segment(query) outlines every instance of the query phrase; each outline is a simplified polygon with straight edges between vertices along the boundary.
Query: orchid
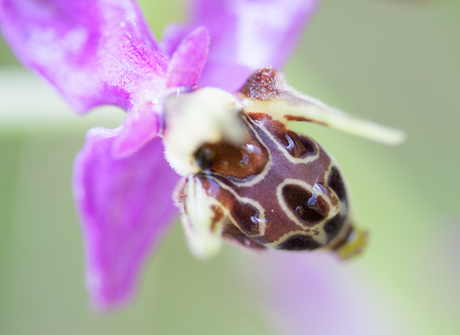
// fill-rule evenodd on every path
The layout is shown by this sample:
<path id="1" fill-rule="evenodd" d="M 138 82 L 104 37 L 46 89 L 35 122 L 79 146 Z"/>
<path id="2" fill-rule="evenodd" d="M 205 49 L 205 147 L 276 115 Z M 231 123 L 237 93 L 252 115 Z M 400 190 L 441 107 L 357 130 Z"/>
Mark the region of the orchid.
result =
<path id="1" fill-rule="evenodd" d="M 388 144 L 400 143 L 402 136 L 400 132 L 348 116 L 290 88 L 276 69 L 283 67 L 317 5 L 317 0 L 246 0 L 230 1 L 195 0 L 191 2 L 191 17 L 186 24 L 168 26 L 160 44 L 152 36 L 136 3 L 131 0 L 68 1 L 64 0 L 0 0 L 0 24 L 3 35 L 21 62 L 47 79 L 79 114 L 83 114 L 95 107 L 106 104 L 118 106 L 128 112 L 124 122 L 118 129 L 94 128 L 88 131 L 85 144 L 74 162 L 73 190 L 83 233 L 86 261 L 86 279 L 92 302 L 99 309 L 122 305 L 132 299 L 146 261 L 171 225 L 179 207 L 191 251 L 200 258 L 210 257 L 219 250 L 222 238 L 255 249 L 263 249 L 265 244 L 283 249 L 304 250 L 322 246 L 335 250 L 345 258 L 363 249 L 365 233 L 355 235 L 346 203 L 336 189 L 313 182 L 309 190 L 308 208 L 296 213 L 302 221 L 318 216 L 328 222 L 333 235 L 315 233 L 321 241 L 292 234 L 277 244 L 263 236 L 262 230 L 273 231 L 261 215 L 250 215 L 254 226 L 232 230 L 229 225 L 236 204 L 223 206 L 224 200 L 205 186 L 201 174 L 219 173 L 213 165 L 217 150 L 224 148 L 224 156 L 243 146 L 255 150 L 242 157 L 251 170 L 263 160 L 258 142 L 245 115 L 264 115 L 261 119 L 251 118 L 267 128 L 273 120 L 283 127 L 294 121 L 315 122 Z M 312 140 L 289 133 L 296 147 L 308 152 L 307 141 L 319 156 L 324 150 Z M 332 159 L 323 158 L 328 165 L 330 177 L 343 183 Z M 243 171 L 230 165 L 225 171 L 230 177 Z M 293 163 L 309 155 L 293 153 Z M 176 188 L 176 205 L 171 197 Z M 269 162 L 276 160 L 268 153 Z"/>

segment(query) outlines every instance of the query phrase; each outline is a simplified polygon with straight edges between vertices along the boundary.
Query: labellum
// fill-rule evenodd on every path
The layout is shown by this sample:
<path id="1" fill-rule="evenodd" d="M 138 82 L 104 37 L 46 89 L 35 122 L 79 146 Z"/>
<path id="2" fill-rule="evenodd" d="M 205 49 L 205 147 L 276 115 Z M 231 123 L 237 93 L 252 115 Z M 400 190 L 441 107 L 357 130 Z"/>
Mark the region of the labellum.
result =
<path id="1" fill-rule="evenodd" d="M 165 124 L 164 140 L 168 159 L 173 167 L 184 176 L 176 191 L 176 202 L 182 213 L 182 219 L 191 250 L 197 257 L 206 258 L 215 254 L 220 248 L 222 239 L 253 250 L 271 248 L 296 251 L 326 249 L 336 252 L 340 258 L 348 258 L 361 252 L 367 240 L 367 233 L 357 230 L 354 224 L 346 182 L 336 162 L 319 143 L 307 136 L 288 129 L 288 123 L 295 121 L 314 122 L 388 144 L 396 144 L 402 141 L 403 135 L 400 131 L 384 127 L 371 122 L 357 119 L 307 96 L 300 94 L 287 85 L 282 75 L 271 67 L 254 72 L 235 97 L 218 89 L 206 88 L 170 97 L 165 102 Z"/>

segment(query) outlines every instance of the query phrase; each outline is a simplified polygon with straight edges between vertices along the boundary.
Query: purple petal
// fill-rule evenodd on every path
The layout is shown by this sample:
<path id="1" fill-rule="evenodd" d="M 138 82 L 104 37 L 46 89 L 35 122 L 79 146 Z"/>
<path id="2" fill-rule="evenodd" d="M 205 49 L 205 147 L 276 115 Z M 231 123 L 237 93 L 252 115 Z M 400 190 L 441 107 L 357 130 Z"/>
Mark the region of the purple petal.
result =
<path id="1" fill-rule="evenodd" d="M 93 303 L 98 309 L 119 306 L 132 298 L 144 263 L 170 226 L 176 210 L 171 197 L 172 191 L 179 178 L 164 159 L 163 153 L 164 149 L 160 137 L 150 141 L 134 154 L 124 159 L 115 159 L 112 155 L 112 147 L 121 129 L 110 130 L 103 128 L 93 128 L 88 132 L 86 142 L 75 162 L 73 183 L 74 193 L 81 220 L 85 247 L 87 285 Z"/>
<path id="2" fill-rule="evenodd" d="M 178 47 L 185 37 L 193 31 L 196 27 L 192 24 L 174 23 L 167 24 L 162 33 L 162 37 L 160 43 L 160 47 L 164 55 L 165 55 L 171 58 L 174 52 Z"/>
<path id="3" fill-rule="evenodd" d="M 160 128 L 159 112 L 155 110 L 156 103 L 152 102 L 148 102 L 135 109 L 130 111 L 123 124 L 122 129 L 119 135 L 113 143 L 113 155 L 117 158 L 121 158 L 129 156 L 141 148 L 145 144 L 156 136 Z"/>
<path id="4" fill-rule="evenodd" d="M 96 106 L 104 104 L 112 104 L 128 110 L 132 104 L 153 100 L 155 93 L 164 86 L 164 80 L 167 64 L 166 58 L 162 56 L 135 2 L 128 0 L 83 0 L 77 1 L 67 0 L 0 0 L 0 27 L 6 40 L 20 61 L 26 66 L 40 73 L 58 89 L 76 111 L 83 113 Z"/>
<path id="5" fill-rule="evenodd" d="M 209 45 L 209 35 L 208 30 L 204 27 L 199 27 L 186 36 L 173 54 L 169 64 L 166 82 L 167 87 L 178 87 L 182 86 L 189 87 L 196 85 L 199 79 L 207 57 Z"/>
<path id="6" fill-rule="evenodd" d="M 206 60 L 209 43 L 209 35 L 207 29 L 203 27 L 199 27 L 186 36 L 174 53 L 169 63 L 168 70 L 166 77 L 166 87 L 178 87 L 182 86 L 191 87 L 196 85 L 199 79 Z M 159 115 L 162 113 L 156 108 L 157 100 L 153 102 L 147 102 L 139 106 L 135 106 L 128 115 L 122 127 L 122 131 L 114 143 L 113 152 L 114 156 L 119 157 L 125 157 L 133 153 L 143 146 L 148 141 L 158 134 L 160 126 Z"/>
<path id="7" fill-rule="evenodd" d="M 175 48 L 183 36 L 194 27 L 204 25 L 210 32 L 211 42 L 208 60 L 199 83 L 200 86 L 215 86 L 231 91 L 236 91 L 242 86 L 252 70 L 271 66 L 277 68 L 282 68 L 299 40 L 306 24 L 317 7 L 318 0 L 293 0 L 289 1 L 279 0 L 193 0 L 191 8 L 191 21 L 185 26 L 174 26 L 165 31 L 165 37 L 162 47 L 165 52 L 169 52 Z"/>

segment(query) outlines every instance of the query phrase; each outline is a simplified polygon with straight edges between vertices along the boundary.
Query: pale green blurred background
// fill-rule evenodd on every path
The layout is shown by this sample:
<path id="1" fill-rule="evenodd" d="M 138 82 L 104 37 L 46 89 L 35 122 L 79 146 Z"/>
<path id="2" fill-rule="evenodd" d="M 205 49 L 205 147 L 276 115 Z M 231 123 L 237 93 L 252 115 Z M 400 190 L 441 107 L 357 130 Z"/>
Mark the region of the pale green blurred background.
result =
<path id="1" fill-rule="evenodd" d="M 460 1 L 325 0 L 311 23 L 299 48 L 286 69 L 287 80 L 298 89 L 359 116 L 404 129 L 408 140 L 400 147 L 386 147 L 320 127 L 306 126 L 309 132 L 333 154 L 342 167 L 352 189 L 360 225 L 371 231 L 371 242 L 365 255 L 340 267 L 354 278 L 363 278 L 355 287 L 371 293 L 373 305 L 368 307 L 377 317 L 373 334 L 385 333 L 380 326 L 385 323 L 392 334 L 460 334 L 460 178 L 458 174 L 460 158 Z M 266 295 L 248 294 L 248 282 L 257 277 L 247 269 L 259 260 L 228 246 L 220 256 L 209 262 L 196 261 L 188 252 L 180 225 L 174 227 L 149 265 L 137 301 L 125 310 L 107 315 L 94 314 L 88 307 L 83 277 L 83 255 L 79 229 L 71 194 L 70 184 L 73 159 L 83 143 L 86 130 L 95 125 L 118 126 L 124 117 L 121 111 L 103 108 L 84 118 L 74 115 L 56 93 L 47 85 L 21 69 L 2 40 L 0 49 L 0 334 L 200 334 L 271 334 L 276 332 L 268 312 L 270 301 Z M 155 1 L 143 0 L 139 2 L 158 39 L 165 24 L 184 17 L 182 1 Z M 346 309 L 355 310 L 354 300 L 350 299 Z M 307 326 L 301 334 L 309 334 Z"/>

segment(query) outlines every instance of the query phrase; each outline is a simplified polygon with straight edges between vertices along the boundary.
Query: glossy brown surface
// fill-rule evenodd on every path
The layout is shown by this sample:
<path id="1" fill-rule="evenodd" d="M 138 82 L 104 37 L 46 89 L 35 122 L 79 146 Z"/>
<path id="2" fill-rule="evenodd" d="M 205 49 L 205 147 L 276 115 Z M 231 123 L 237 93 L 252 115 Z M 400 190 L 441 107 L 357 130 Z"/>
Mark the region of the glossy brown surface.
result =
<path id="1" fill-rule="evenodd" d="M 297 185 L 285 185 L 282 190 L 283 198 L 289 207 L 302 222 L 307 226 L 313 226 L 326 218 L 329 210 L 329 207 L 326 201 L 321 197 L 315 197 L 312 193 Z"/>
<path id="2" fill-rule="evenodd" d="M 349 217 L 346 187 L 338 168 L 325 150 L 313 139 L 286 128 L 284 121 L 309 121 L 302 117 L 287 115 L 276 119 L 258 108 L 256 112 L 251 111 L 251 102 L 262 100 L 269 109 L 271 99 L 278 101 L 284 97 L 295 102 L 297 98 L 290 93 L 281 74 L 272 68 L 266 68 L 253 73 L 239 93 L 240 98 L 249 101 L 240 115 L 244 122 L 248 140 L 243 146 L 235 147 L 227 143 L 207 144 L 198 149 L 193 157 L 202 171 L 187 179 L 187 182 L 199 184 L 214 205 L 210 208 L 214 213 L 210 223 L 212 229 L 218 225 L 222 227 L 222 238 L 252 249 L 263 249 L 265 245 L 286 250 L 312 250 L 322 247 L 337 248 L 349 238 L 352 230 Z"/>
<path id="3" fill-rule="evenodd" d="M 198 149 L 194 156 L 197 163 L 203 170 L 211 172 L 216 172 L 229 177 L 234 177 L 240 179 L 244 179 L 259 174 L 263 170 L 267 163 L 268 159 L 267 149 L 255 138 L 255 134 L 250 128 L 246 128 L 248 136 L 247 142 L 243 145 L 239 147 L 235 147 L 227 143 L 207 144 Z"/>
<path id="4" fill-rule="evenodd" d="M 236 148 L 226 145 L 206 146 L 199 150 L 207 153 L 196 155 L 196 160 L 201 159 L 202 172 L 196 175 L 192 180 L 199 180 L 209 197 L 216 199 L 225 209 L 226 216 L 223 220 L 223 238 L 235 241 L 246 247 L 259 249 L 264 244 L 287 250 L 312 250 L 325 245 L 339 233 L 347 216 L 346 205 L 339 214 L 340 198 L 346 201 L 346 193 L 339 173 L 327 153 L 312 139 L 288 130 L 279 122 L 261 114 L 244 118 L 247 129 L 251 136 L 250 144 L 257 147 L 257 152 L 253 152 L 249 162 L 256 162 L 255 167 L 241 167 L 241 162 L 244 152 L 241 148 Z M 216 217 L 221 218 L 221 209 L 216 208 Z"/>

